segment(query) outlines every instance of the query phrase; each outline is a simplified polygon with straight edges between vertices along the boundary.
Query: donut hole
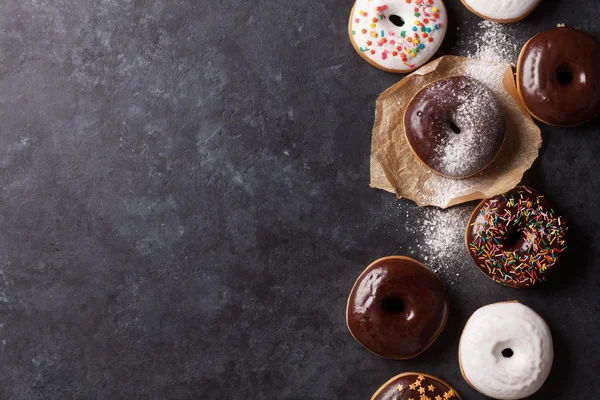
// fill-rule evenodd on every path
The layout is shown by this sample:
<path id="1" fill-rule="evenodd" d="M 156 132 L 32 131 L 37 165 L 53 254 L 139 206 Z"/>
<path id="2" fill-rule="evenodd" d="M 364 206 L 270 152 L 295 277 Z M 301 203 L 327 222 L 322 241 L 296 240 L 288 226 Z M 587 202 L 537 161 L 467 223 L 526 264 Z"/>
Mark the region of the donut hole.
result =
<path id="1" fill-rule="evenodd" d="M 405 309 L 405 305 L 404 301 L 401 296 L 397 293 L 392 292 L 385 295 L 381 302 L 381 306 L 382 310 L 386 313 L 393 314 L 399 314 L 403 313 Z"/>
<path id="2" fill-rule="evenodd" d="M 461 129 L 451 120 L 449 120 L 448 123 L 449 128 L 456 134 L 460 134 L 461 133 Z"/>
<path id="3" fill-rule="evenodd" d="M 405 22 L 401 16 L 391 14 L 388 18 L 390 22 L 396 26 L 401 27 L 405 25 Z"/>
<path id="4" fill-rule="evenodd" d="M 511 358 L 514 354 L 513 350 L 509 348 L 506 348 L 502 350 L 501 353 L 504 358 Z"/>
<path id="5" fill-rule="evenodd" d="M 508 247 L 512 247 L 516 245 L 519 241 L 520 242 L 523 237 L 524 233 L 520 230 L 515 230 L 511 232 L 510 232 L 508 236 L 506 238 L 504 242 Z"/>
<path id="6" fill-rule="evenodd" d="M 520 351 L 520 354 L 515 353 L 515 351 L 519 352 L 520 346 L 519 341 L 511 340 L 507 340 L 496 343 L 492 351 L 495 358 L 497 362 L 502 363 L 508 363 L 512 365 L 519 364 L 522 359 L 523 354 L 527 354 L 527 350 L 526 352 Z"/>
<path id="7" fill-rule="evenodd" d="M 565 85 L 569 85 L 573 82 L 574 78 L 574 75 L 570 68 L 559 68 L 556 72 L 556 77 L 558 81 L 559 84 L 565 86 Z"/>

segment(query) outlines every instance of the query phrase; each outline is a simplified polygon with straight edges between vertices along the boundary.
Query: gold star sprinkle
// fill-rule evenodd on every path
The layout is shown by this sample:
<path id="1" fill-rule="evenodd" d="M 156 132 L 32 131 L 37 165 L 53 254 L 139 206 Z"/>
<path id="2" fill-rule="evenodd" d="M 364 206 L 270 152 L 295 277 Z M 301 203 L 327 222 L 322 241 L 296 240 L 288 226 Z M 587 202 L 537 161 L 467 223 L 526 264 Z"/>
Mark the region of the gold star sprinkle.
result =
<path id="1" fill-rule="evenodd" d="M 437 395 L 435 398 L 435 400 L 443 400 L 441 396 Z"/>
<path id="2" fill-rule="evenodd" d="M 420 397 L 420 400 L 431 400 L 429 397 L 424 394 L 423 393 Z"/>
<path id="3" fill-rule="evenodd" d="M 424 380 L 424 376 L 422 375 L 418 375 L 418 378 L 416 378 L 420 381 Z"/>
<path id="4" fill-rule="evenodd" d="M 429 385 L 428 388 L 429 391 L 432 392 L 436 389 L 435 388 L 433 385 Z"/>
<path id="5" fill-rule="evenodd" d="M 415 390 L 417 386 L 418 385 L 412 384 L 409 385 L 409 386 L 411 390 Z"/>
<path id="6" fill-rule="evenodd" d="M 419 393 L 423 394 L 425 393 L 425 389 L 424 387 L 420 387 L 418 390 Z"/>
<path id="7" fill-rule="evenodd" d="M 444 393 L 444 397 L 445 399 L 449 399 L 454 396 L 454 394 L 453 390 L 449 390 L 448 392 Z"/>
<path id="8" fill-rule="evenodd" d="M 421 386 L 421 382 L 422 381 L 418 380 L 414 382 L 415 387 L 419 387 Z"/>
<path id="9" fill-rule="evenodd" d="M 403 385 L 399 384 L 397 387 L 398 391 L 401 392 L 403 391 L 404 387 Z"/>

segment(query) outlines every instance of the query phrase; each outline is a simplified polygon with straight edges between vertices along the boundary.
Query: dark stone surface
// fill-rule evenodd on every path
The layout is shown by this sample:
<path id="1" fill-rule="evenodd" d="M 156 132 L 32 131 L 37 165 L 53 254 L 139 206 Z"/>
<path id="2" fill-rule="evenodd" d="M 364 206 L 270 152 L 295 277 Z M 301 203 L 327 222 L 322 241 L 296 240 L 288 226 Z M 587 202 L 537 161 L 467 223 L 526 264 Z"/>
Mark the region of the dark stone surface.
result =
<path id="1" fill-rule="evenodd" d="M 457 363 L 457 344 L 463 324 L 474 309 L 491 302 L 518 298 L 547 318 L 555 336 L 556 358 L 552 376 L 534 399 L 592 400 L 600 392 L 598 335 L 599 285 L 598 209 L 599 121 L 568 130 L 543 127 L 545 142 L 540 158 L 524 181 L 546 193 L 571 224 L 571 256 L 557 280 L 538 289 L 518 291 L 493 284 L 472 265 L 465 251 L 461 280 L 448 286 L 452 303 L 449 323 L 437 342 L 421 356 L 411 361 L 388 361 L 372 355 L 351 338 L 344 321 L 345 300 L 356 277 L 369 262 L 383 255 L 406 254 L 414 241 L 407 228 L 424 211 L 385 192 L 368 189 L 370 131 L 376 96 L 401 77 L 376 70 L 355 54 L 345 32 L 351 1 L 277 1 L 7 0 L 0 3 L 0 359 L 0 399 L 368 399 L 380 385 L 400 371 L 422 371 L 444 378 L 467 399 L 483 399 L 462 380 Z M 527 20 L 514 26 L 520 47 L 533 34 L 561 22 L 586 30 L 600 40 L 600 9 L 593 1 L 546 0 Z M 466 12 L 457 0 L 448 0 L 452 26 L 440 53 L 459 53 L 477 31 L 477 18 Z"/>

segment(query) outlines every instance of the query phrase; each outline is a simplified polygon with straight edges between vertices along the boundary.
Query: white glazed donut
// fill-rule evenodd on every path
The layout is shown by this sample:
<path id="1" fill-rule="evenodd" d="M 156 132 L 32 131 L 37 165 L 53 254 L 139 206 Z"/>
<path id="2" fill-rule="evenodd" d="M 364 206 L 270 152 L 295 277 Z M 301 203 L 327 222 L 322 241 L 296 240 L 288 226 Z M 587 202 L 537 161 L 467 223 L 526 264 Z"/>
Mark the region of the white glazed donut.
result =
<path id="1" fill-rule="evenodd" d="M 462 0 L 463 4 L 472 12 L 483 18 L 498 22 L 515 22 L 524 18 L 535 9 L 541 0 Z"/>
<path id="2" fill-rule="evenodd" d="M 374 66 L 390 72 L 403 73 L 409 72 L 426 63 L 436 52 L 440 46 L 446 33 L 447 25 L 447 13 L 443 1 L 439 0 L 357 0 L 351 12 L 349 24 L 349 33 L 352 44 L 358 53 Z"/>
<path id="3" fill-rule="evenodd" d="M 553 359 L 553 345 L 550 331 L 545 321 L 532 309 L 515 301 L 491 304 L 478 309 L 468 321 L 463 331 L 459 345 L 459 361 L 464 379 L 475 389 L 485 395 L 496 399 L 509 400 L 521 399 L 532 395 L 543 385 L 551 370 Z"/>

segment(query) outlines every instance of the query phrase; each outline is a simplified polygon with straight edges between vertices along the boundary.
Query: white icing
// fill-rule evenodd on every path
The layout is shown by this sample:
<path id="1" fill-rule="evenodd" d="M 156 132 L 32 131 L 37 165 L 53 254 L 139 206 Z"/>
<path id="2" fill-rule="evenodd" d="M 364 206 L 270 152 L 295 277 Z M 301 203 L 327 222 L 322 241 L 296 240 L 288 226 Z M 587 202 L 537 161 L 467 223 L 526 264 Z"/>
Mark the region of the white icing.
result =
<path id="1" fill-rule="evenodd" d="M 551 333 L 545 321 L 530 308 L 516 302 L 498 303 L 485 306 L 476 311 L 468 321 L 460 340 L 459 349 L 459 359 L 464 376 L 476 390 L 494 399 L 515 400 L 527 397 L 538 391 L 550 373 L 553 360 L 553 345 Z M 504 357 L 502 351 L 506 349 L 511 349 L 513 353 L 511 357 Z"/>
<path id="2" fill-rule="evenodd" d="M 463 0 L 465 4 L 475 12 L 485 18 L 500 21 L 504 21 L 521 19 L 533 10 L 538 4 L 540 0 Z"/>
<path id="3" fill-rule="evenodd" d="M 447 12 L 442 0 L 410 0 L 410 4 L 405 0 L 356 0 L 351 18 L 351 36 L 359 52 L 377 65 L 386 69 L 399 72 L 408 72 L 424 64 L 435 54 L 442 42 L 447 28 Z M 404 25 L 398 26 L 391 21 L 398 21 L 398 17 L 404 21 Z M 404 62 L 402 54 L 407 58 Z"/>

